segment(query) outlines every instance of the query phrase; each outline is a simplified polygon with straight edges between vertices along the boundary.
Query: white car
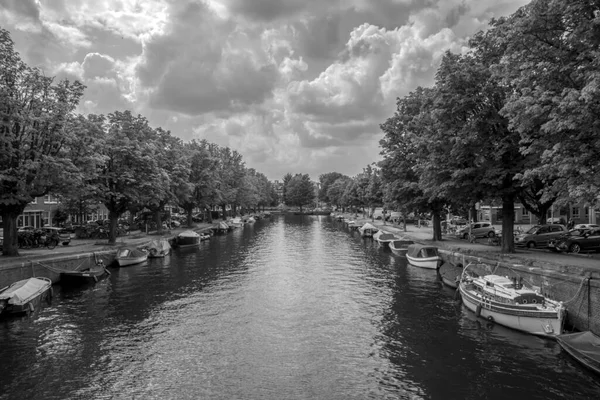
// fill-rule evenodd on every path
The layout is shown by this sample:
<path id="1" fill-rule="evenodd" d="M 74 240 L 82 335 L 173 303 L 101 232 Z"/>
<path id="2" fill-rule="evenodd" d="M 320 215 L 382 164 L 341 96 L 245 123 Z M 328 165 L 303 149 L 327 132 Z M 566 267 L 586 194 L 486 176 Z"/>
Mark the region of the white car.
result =
<path id="1" fill-rule="evenodd" d="M 587 229 L 600 228 L 600 225 L 596 224 L 578 224 L 574 226 L 573 229 Z"/>

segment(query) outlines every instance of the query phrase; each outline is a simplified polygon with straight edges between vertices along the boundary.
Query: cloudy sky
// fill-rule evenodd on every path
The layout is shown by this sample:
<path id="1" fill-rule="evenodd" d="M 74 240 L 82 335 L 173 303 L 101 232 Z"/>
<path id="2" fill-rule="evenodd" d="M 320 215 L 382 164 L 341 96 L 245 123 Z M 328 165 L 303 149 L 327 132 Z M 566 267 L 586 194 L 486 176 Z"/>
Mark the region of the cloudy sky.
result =
<path id="1" fill-rule="evenodd" d="M 383 137 L 378 125 L 394 113 L 396 100 L 417 87 L 430 85 L 444 51 L 462 52 L 469 36 L 486 27 L 490 18 L 508 15 L 529 1 L 519 0 L 0 0 L 0 26 L 10 31 L 17 49 L 28 64 L 42 68 L 49 76 L 81 80 L 88 88 L 79 108 L 82 113 L 105 113 L 128 109 L 147 117 L 154 128 L 160 126 L 186 141 L 203 138 L 239 151 L 248 165 L 265 174 L 270 179 L 281 179 L 285 173 L 308 173 L 316 180 L 321 173 L 336 171 L 353 177 L 369 163 L 380 160 L 378 142 Z"/>

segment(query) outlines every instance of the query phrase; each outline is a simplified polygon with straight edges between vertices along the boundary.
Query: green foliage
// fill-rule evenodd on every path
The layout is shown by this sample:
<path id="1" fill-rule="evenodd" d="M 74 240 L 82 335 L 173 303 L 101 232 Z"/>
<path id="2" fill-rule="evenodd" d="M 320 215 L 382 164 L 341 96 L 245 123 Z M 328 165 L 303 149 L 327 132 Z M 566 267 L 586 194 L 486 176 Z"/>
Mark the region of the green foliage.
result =
<path id="1" fill-rule="evenodd" d="M 313 203 L 315 200 L 315 188 L 313 183 L 312 183 L 308 174 L 297 174 L 290 179 L 287 185 L 287 189 L 286 198 L 288 202 L 287 204 L 293 206 L 298 206 L 302 212 L 303 206 Z"/>

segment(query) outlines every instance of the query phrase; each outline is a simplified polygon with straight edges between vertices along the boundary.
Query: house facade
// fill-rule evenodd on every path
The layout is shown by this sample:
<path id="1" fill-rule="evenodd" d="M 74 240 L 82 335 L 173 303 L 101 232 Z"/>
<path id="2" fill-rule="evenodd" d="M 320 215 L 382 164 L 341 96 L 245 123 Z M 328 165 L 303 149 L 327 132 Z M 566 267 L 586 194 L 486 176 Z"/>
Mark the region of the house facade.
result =
<path id="1" fill-rule="evenodd" d="M 576 224 L 589 223 L 598 223 L 600 220 L 600 209 L 596 209 L 584 204 L 570 204 L 562 207 L 554 206 L 547 213 L 547 220 L 562 221 L 566 224 L 571 218 Z M 481 205 L 477 208 L 479 221 L 489 221 L 494 224 L 502 224 L 502 206 Z M 515 224 L 535 224 L 539 223 L 538 218 L 529 212 L 520 204 L 515 204 Z"/>

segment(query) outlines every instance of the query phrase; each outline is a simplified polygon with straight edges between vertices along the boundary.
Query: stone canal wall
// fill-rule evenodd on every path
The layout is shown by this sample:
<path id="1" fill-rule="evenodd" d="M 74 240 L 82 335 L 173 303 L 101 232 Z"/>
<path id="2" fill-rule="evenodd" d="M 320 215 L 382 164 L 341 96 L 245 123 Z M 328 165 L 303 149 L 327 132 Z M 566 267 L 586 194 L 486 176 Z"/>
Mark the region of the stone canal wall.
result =
<path id="1" fill-rule="evenodd" d="M 101 261 L 107 266 L 113 262 L 116 254 L 116 249 L 112 250 L 106 250 L 97 252 L 77 254 L 65 254 L 54 258 L 42 259 L 37 258 L 33 259 L 25 259 L 21 262 L 2 267 L 0 274 L 0 288 L 4 288 L 14 282 L 32 277 L 45 277 L 50 278 L 54 284 L 60 280 L 60 270 L 70 270 L 81 269 L 92 266 Z"/>
<path id="2" fill-rule="evenodd" d="M 582 267 L 551 265 L 533 260 L 527 260 L 526 265 L 522 259 L 512 261 L 504 259 L 507 255 L 501 259 L 493 254 L 468 254 L 445 249 L 439 249 L 445 264 L 440 269 L 440 273 L 451 274 L 460 273 L 461 269 L 455 267 L 463 267 L 471 263 L 485 263 L 491 271 L 475 271 L 476 273 L 483 274 L 493 272 L 499 275 L 521 277 L 525 283 L 539 288 L 541 292 L 549 298 L 563 302 L 567 309 L 567 329 L 574 328 L 581 331 L 589 330 L 600 335 L 600 273 Z"/>

